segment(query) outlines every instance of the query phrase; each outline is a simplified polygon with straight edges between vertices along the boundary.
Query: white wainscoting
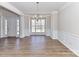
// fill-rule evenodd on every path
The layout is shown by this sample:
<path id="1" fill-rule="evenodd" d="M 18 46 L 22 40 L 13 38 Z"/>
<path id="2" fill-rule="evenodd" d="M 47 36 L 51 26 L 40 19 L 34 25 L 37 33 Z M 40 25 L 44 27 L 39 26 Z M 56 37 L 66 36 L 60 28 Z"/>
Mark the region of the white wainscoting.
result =
<path id="1" fill-rule="evenodd" d="M 79 56 L 79 36 L 78 36 L 75 34 L 70 33 L 66 32 L 58 32 L 58 40 L 62 43 L 74 53 L 78 56 Z"/>
<path id="2" fill-rule="evenodd" d="M 53 31 L 52 33 L 51 31 L 50 37 L 53 39 L 58 39 L 58 32 L 57 31 Z"/>

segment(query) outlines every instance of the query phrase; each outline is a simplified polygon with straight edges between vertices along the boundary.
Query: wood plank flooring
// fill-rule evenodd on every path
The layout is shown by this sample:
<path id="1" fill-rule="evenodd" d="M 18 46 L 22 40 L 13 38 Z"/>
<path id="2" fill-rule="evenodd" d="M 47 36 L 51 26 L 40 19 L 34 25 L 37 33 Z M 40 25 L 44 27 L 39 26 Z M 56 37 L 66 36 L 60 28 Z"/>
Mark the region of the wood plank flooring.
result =
<path id="1" fill-rule="evenodd" d="M 51 39 L 50 37 L 44 36 L 29 36 L 31 37 L 22 38 L 24 39 L 14 38 L 10 38 L 0 39 L 0 57 L 4 57 L 2 56 L 7 57 L 75 57 L 77 56 L 73 53 L 67 48 L 57 40 Z"/>

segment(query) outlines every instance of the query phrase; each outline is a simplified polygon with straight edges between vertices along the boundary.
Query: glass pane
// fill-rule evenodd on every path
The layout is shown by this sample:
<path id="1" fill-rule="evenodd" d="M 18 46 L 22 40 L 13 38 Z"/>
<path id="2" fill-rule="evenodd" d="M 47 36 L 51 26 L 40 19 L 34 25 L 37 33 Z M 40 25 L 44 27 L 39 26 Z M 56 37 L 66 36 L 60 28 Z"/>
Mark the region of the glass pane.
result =
<path id="1" fill-rule="evenodd" d="M 17 32 L 17 35 L 19 35 L 19 32 Z"/>
<path id="2" fill-rule="evenodd" d="M 36 20 L 36 32 L 41 32 L 40 27 L 41 21 L 40 20 Z"/>
<path id="3" fill-rule="evenodd" d="M 19 20 L 17 20 L 17 34 L 19 34 Z"/>
<path id="4" fill-rule="evenodd" d="M 41 23 L 42 30 L 40 31 L 45 32 L 45 20 L 43 18 L 41 21 L 42 25 Z"/>
<path id="5" fill-rule="evenodd" d="M 43 18 L 41 21 L 41 25 L 45 25 L 45 20 Z"/>
<path id="6" fill-rule="evenodd" d="M 41 19 L 37 20 L 36 19 L 32 19 L 32 32 L 45 32 L 45 19 Z"/>
<path id="7" fill-rule="evenodd" d="M 32 32 L 35 32 L 35 20 L 32 20 Z"/>
<path id="8" fill-rule="evenodd" d="M 7 20 L 5 20 L 5 34 L 7 34 Z"/>

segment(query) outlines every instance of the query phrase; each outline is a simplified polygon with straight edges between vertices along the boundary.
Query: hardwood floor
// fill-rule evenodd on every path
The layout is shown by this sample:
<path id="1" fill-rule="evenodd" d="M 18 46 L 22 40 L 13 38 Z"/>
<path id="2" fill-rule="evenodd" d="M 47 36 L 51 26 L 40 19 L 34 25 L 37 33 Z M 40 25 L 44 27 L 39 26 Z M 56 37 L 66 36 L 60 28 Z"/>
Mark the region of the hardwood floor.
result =
<path id="1" fill-rule="evenodd" d="M 42 57 L 75 57 L 77 56 L 73 53 L 67 48 L 57 40 L 51 39 L 50 37 L 44 36 L 29 36 L 31 37 L 27 37 L 22 39 L 16 38 L 12 38 L 0 39 L 0 56 L 3 57 L 1 56 L 14 57 L 31 57 L 29 56 L 35 57 L 39 57 L 37 56 Z"/>

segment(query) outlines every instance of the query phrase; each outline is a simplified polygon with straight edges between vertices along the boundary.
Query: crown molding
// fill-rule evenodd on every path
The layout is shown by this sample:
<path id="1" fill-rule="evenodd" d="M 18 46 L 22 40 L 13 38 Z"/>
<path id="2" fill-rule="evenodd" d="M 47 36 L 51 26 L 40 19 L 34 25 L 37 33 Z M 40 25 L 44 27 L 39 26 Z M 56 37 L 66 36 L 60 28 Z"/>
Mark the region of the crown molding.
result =
<path id="1" fill-rule="evenodd" d="M 51 15 L 56 14 L 59 12 L 57 11 L 53 11 L 51 14 Z"/>
<path id="2" fill-rule="evenodd" d="M 59 12 L 72 5 L 74 3 L 72 2 L 68 2 L 64 5 L 58 10 Z"/>
<path id="3" fill-rule="evenodd" d="M 19 15 L 23 15 L 23 13 L 12 5 L 10 3 L 6 2 L 0 2 L 0 6 L 1 6 L 15 13 Z"/>

